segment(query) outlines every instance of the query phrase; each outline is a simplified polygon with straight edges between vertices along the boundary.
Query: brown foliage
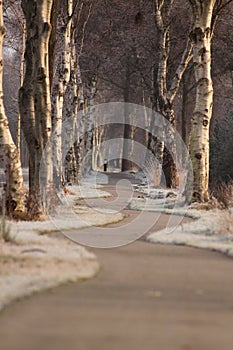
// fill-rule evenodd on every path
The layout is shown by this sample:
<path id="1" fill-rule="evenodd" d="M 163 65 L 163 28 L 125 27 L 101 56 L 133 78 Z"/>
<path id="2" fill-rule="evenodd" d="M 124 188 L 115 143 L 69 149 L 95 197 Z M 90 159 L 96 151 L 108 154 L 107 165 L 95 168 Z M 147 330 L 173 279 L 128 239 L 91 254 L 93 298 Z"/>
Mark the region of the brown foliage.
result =
<path id="1" fill-rule="evenodd" d="M 228 208 L 233 206 L 233 182 L 227 183 L 212 182 L 210 185 L 211 198 L 216 200 L 219 207 L 223 209 Z"/>

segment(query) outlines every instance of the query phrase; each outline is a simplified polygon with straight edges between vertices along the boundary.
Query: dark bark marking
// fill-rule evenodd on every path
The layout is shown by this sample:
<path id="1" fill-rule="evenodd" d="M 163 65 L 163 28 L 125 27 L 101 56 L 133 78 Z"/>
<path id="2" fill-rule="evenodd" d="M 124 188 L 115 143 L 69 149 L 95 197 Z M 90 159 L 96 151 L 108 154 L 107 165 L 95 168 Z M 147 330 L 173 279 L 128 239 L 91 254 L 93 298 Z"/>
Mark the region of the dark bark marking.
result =
<path id="1" fill-rule="evenodd" d="M 203 126 L 206 127 L 207 127 L 209 122 L 207 121 L 209 120 L 205 119 L 203 121 Z"/>
<path id="2" fill-rule="evenodd" d="M 202 154 L 200 153 L 195 153 L 195 159 L 196 157 L 199 161 L 202 157 Z"/>

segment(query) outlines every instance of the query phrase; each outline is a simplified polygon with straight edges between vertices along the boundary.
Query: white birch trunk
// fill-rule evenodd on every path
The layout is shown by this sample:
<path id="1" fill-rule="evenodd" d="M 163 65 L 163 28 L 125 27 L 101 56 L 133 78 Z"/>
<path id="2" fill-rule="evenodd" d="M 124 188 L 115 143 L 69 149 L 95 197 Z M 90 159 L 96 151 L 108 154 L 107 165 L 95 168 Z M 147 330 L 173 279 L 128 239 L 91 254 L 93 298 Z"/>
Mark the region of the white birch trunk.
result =
<path id="1" fill-rule="evenodd" d="M 70 116 L 73 132 L 72 147 L 70 151 L 70 155 L 72 156 L 72 183 L 78 183 L 78 160 L 79 158 L 77 144 L 78 146 L 80 132 L 79 127 L 79 113 L 78 115 L 79 107 L 79 98 L 78 100 L 79 89 L 77 77 L 77 73 L 80 69 L 78 62 L 76 53 L 76 49 L 74 39 L 75 29 L 73 28 L 72 42 L 71 61 L 71 76 L 70 80 L 71 90 L 70 99 L 71 107 L 71 112 Z"/>
<path id="2" fill-rule="evenodd" d="M 209 197 L 208 193 L 209 173 L 209 134 L 210 120 L 212 115 L 213 97 L 213 87 L 211 75 L 211 48 L 212 30 L 211 25 L 215 0 L 205 1 L 190 1 L 193 10 L 194 20 L 193 29 L 191 33 L 191 37 L 193 42 L 193 56 L 196 85 L 196 98 L 195 107 L 192 118 L 190 142 L 190 152 L 193 165 L 194 180 L 193 185 L 193 201 L 200 201 L 198 202 L 208 201 Z"/>
<path id="3" fill-rule="evenodd" d="M 64 111 L 66 123 L 65 124 L 65 135 L 66 133 L 65 142 L 65 152 L 67 152 L 65 156 L 65 178 L 68 183 L 78 183 L 78 170 L 79 154 L 78 147 L 80 131 L 79 128 L 80 126 L 78 110 L 79 112 L 79 92 L 80 88 L 79 83 L 79 77 L 80 71 L 74 37 L 75 39 L 76 28 L 72 22 L 71 33 L 71 46 L 70 69 L 70 79 L 69 84 L 65 98 Z"/>
<path id="4" fill-rule="evenodd" d="M 72 17 L 71 17 L 73 9 L 73 0 L 66 0 L 66 13 L 65 24 L 63 29 L 63 33 L 62 40 L 63 46 L 60 60 L 58 64 L 57 70 L 58 76 L 58 82 L 55 86 L 53 94 L 53 137 L 53 146 L 54 168 L 54 178 L 56 187 L 59 188 L 63 180 L 62 169 L 62 141 L 62 124 L 63 116 L 64 100 L 67 89 L 70 81 L 71 71 L 71 39 Z"/>
<path id="5" fill-rule="evenodd" d="M 24 196 L 24 191 L 22 171 L 19 152 L 16 146 L 13 141 L 12 136 L 10 132 L 8 120 L 6 116 L 3 101 L 3 58 L 2 51 L 3 41 L 5 34 L 5 30 L 3 20 L 3 4 L 1 0 L 0 5 L 0 156 L 4 166 L 5 174 L 6 178 L 5 199 L 5 204 L 3 201 L 3 205 L 6 205 L 6 210 L 7 214 L 16 218 L 20 218 L 25 211 Z"/>
<path id="6" fill-rule="evenodd" d="M 160 55 L 159 60 L 159 64 L 157 76 L 158 92 L 158 104 L 160 113 L 164 116 L 169 123 L 169 127 L 165 130 L 161 130 L 159 134 L 160 139 L 161 139 L 157 146 L 155 144 L 155 153 L 158 161 L 163 163 L 163 169 L 167 182 L 167 187 L 176 187 L 179 183 L 177 167 L 177 160 L 175 136 L 175 119 L 173 107 L 173 103 L 179 88 L 183 74 L 191 59 L 192 45 L 190 39 L 187 40 L 187 44 L 173 78 L 171 82 L 171 85 L 168 89 L 167 82 L 167 72 L 168 68 L 167 64 L 170 50 L 170 39 L 169 37 L 170 23 L 169 13 L 174 2 L 171 0 L 166 4 L 162 1 L 155 0 L 155 21 L 159 34 L 159 51 Z M 157 169 L 158 175 L 161 174 L 162 168 L 162 163 L 159 169 Z M 166 136 L 166 145 L 164 145 L 164 131 Z"/>
<path id="7" fill-rule="evenodd" d="M 37 12 L 38 12 L 36 24 L 38 29 L 38 35 L 36 47 L 37 48 L 35 57 L 36 61 L 36 65 L 35 76 L 36 78 L 34 92 L 35 116 L 35 132 L 38 139 L 40 140 L 41 148 L 43 152 L 43 170 L 39 169 L 40 173 L 40 188 L 43 193 L 43 204 L 46 210 L 49 210 L 52 198 L 51 198 L 53 187 L 53 176 L 52 153 L 51 137 L 52 133 L 51 108 L 49 61 L 49 40 L 51 29 L 50 21 L 51 17 L 52 1 L 40 0 L 42 1 L 37 1 Z"/>

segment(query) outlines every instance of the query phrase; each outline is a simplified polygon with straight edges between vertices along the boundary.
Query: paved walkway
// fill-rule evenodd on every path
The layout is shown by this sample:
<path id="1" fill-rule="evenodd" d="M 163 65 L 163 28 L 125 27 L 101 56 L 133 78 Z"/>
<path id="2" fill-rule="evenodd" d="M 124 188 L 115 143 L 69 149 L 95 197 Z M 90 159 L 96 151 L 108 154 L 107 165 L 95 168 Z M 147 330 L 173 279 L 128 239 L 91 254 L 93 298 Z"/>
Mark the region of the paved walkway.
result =
<path id="1" fill-rule="evenodd" d="M 102 268 L 98 276 L 91 280 L 76 284 L 63 286 L 34 296 L 11 305 L 0 314 L 0 350 L 9 350 L 123 350 L 217 350 L 221 349 L 228 350 L 233 350 L 233 260 L 217 253 L 184 247 L 152 245 L 140 240 L 135 243 L 115 249 L 99 249 L 93 250 L 99 258 Z M 162 215 L 156 227 L 161 227 L 165 225 L 167 217 Z"/>

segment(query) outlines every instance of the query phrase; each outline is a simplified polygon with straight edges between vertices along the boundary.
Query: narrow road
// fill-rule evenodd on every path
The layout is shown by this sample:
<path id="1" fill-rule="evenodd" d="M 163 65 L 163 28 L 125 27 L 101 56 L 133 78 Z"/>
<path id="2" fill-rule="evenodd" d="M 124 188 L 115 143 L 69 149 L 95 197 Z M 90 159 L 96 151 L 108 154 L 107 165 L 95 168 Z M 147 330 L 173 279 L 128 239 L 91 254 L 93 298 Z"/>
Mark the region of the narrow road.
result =
<path id="1" fill-rule="evenodd" d="M 176 246 L 166 246 L 149 244 L 142 239 L 134 243 L 116 249 L 94 249 L 103 267 L 97 277 L 91 280 L 80 283 L 64 286 L 45 292 L 15 303 L 3 311 L 0 315 L 0 350 L 7 350 L 120 350 L 217 350 L 221 349 L 228 350 L 233 350 L 233 260 L 220 254 L 208 251 Z M 156 224 L 158 229 L 166 224 L 167 218 L 164 214 Z M 112 177 L 109 185 L 105 187 L 113 191 L 114 181 Z M 131 218 L 128 211 L 128 220 Z"/>

